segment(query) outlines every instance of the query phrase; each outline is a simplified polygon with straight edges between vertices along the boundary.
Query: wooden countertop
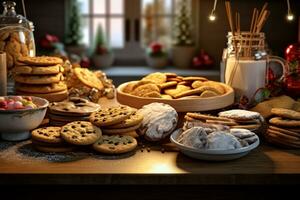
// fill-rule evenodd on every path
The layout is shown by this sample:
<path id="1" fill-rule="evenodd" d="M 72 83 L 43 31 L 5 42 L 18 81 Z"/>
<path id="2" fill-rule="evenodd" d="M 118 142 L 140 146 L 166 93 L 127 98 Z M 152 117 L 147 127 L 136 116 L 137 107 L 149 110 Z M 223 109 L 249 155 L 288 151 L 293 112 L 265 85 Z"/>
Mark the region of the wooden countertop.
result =
<path id="1" fill-rule="evenodd" d="M 162 153 L 159 148 L 153 148 L 149 153 L 146 149 L 142 152 L 138 149 L 135 154 L 131 156 L 118 159 L 110 159 L 113 157 L 101 157 L 95 155 L 83 156 L 76 160 L 68 162 L 50 162 L 42 158 L 30 156 L 21 152 L 19 149 L 30 141 L 26 141 L 0 150 L 0 184 L 4 185 L 11 184 L 114 184 L 189 184 L 212 185 L 219 185 L 252 184 L 256 185 L 265 184 L 300 184 L 300 151 L 279 149 L 265 144 L 263 144 L 246 156 L 237 160 L 222 162 L 208 162 L 191 159 L 176 151 Z M 105 100 L 100 102 L 103 107 L 114 104 L 115 102 Z"/>

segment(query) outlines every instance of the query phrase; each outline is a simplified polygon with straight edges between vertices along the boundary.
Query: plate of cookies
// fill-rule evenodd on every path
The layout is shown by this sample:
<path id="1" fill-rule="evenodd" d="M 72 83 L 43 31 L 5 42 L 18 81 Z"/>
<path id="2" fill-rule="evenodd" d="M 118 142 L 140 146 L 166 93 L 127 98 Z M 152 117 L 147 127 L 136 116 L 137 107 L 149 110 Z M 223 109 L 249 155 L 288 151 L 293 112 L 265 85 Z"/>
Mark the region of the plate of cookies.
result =
<path id="1" fill-rule="evenodd" d="M 254 133 L 248 130 L 244 129 L 239 129 L 221 130 L 216 127 L 206 127 L 197 126 L 186 129 L 185 128 L 176 130 L 171 136 L 170 138 L 173 144 L 184 154 L 192 158 L 203 160 L 214 161 L 224 161 L 237 159 L 243 157 L 249 153 L 259 145 L 259 140 L 258 136 Z"/>
<path id="2" fill-rule="evenodd" d="M 200 111 L 206 111 L 224 108 L 234 103 L 234 90 L 229 86 L 219 82 L 209 80 L 203 77 L 183 77 L 173 73 L 163 73 L 157 72 L 148 75 L 141 79 L 142 80 L 128 82 L 120 85 L 117 89 L 117 98 L 120 103 L 136 108 L 140 108 L 145 105 L 155 102 L 164 103 L 169 105 L 176 109 L 177 112 Z"/>

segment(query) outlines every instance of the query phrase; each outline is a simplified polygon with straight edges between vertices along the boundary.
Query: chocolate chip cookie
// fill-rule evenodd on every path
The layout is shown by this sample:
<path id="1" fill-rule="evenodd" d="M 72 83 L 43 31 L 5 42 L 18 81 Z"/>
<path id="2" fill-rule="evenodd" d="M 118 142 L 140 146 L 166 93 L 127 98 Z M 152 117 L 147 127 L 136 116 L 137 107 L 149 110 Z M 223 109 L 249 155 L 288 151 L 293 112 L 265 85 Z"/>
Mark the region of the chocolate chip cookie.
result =
<path id="1" fill-rule="evenodd" d="M 101 126 L 108 126 L 117 124 L 125 120 L 131 116 L 135 111 L 131 108 L 127 106 L 116 106 L 118 107 L 113 107 L 105 109 L 100 109 L 99 111 L 92 113 L 90 117 L 90 121 L 95 125 L 100 127 Z"/>
<path id="2" fill-rule="evenodd" d="M 94 144 L 93 145 L 93 149 L 101 153 L 112 154 L 117 154 L 126 153 L 131 151 L 135 149 L 137 145 L 137 143 L 136 139 L 130 136 L 116 135 L 110 136 L 104 135 L 101 139 Z"/>
<path id="3" fill-rule="evenodd" d="M 60 131 L 61 131 L 61 127 L 42 127 L 44 128 L 39 128 L 32 131 L 31 133 L 32 139 L 43 142 L 48 143 L 59 143 L 59 144 L 63 142 Z"/>
<path id="4" fill-rule="evenodd" d="M 94 143 L 101 138 L 102 134 L 101 130 L 97 127 L 92 125 L 90 122 L 82 121 L 77 121 L 69 123 L 62 127 L 61 131 L 61 135 L 63 139 L 67 142 L 71 144 L 78 145 L 90 145 Z"/>

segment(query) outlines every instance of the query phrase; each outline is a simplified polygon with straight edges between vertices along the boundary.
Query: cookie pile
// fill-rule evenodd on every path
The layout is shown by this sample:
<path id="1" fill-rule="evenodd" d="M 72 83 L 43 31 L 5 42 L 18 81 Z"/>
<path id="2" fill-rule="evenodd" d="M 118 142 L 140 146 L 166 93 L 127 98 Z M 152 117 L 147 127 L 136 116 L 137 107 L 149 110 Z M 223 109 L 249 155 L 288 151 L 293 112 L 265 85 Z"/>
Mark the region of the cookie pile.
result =
<path id="1" fill-rule="evenodd" d="M 16 83 L 15 88 L 17 94 L 22 95 L 35 96 L 44 98 L 50 101 L 50 102 L 61 101 L 68 97 L 68 92 L 66 84 L 63 82 L 64 78 L 62 73 L 64 69 L 62 66 L 63 60 L 56 57 L 52 57 L 43 56 L 39 57 L 20 57 L 17 64 L 13 70 L 14 75 L 14 79 Z"/>
<path id="2" fill-rule="evenodd" d="M 130 83 L 123 88 L 123 92 L 136 96 L 141 97 L 159 98 L 168 99 L 177 99 L 185 97 L 195 97 L 204 98 L 218 96 L 225 94 L 227 92 L 223 85 L 219 83 L 214 81 L 210 81 L 203 77 L 183 77 L 173 73 L 163 73 L 157 72 L 148 75 L 139 81 Z"/>
<path id="3" fill-rule="evenodd" d="M 237 109 L 221 112 L 216 116 L 198 113 L 193 113 L 189 112 L 185 115 L 185 119 L 188 121 L 198 121 L 196 120 L 209 124 L 218 124 L 222 125 L 227 126 L 230 128 L 246 129 L 251 131 L 255 131 L 259 129 L 262 125 L 262 121 L 263 121 L 261 116 L 259 113 L 250 111 Z"/>
<path id="4" fill-rule="evenodd" d="M 32 40 L 30 40 L 30 36 L 28 32 L 17 31 L 13 30 L 9 31 L 6 28 L 5 30 L 0 32 L 0 51 L 2 51 L 6 52 L 6 57 L 8 72 L 16 65 L 17 59 L 18 57 L 23 56 L 29 56 L 30 50 L 31 49 L 32 49 L 34 44 Z"/>
<path id="5" fill-rule="evenodd" d="M 117 135 L 112 136 L 102 135 L 101 129 L 95 126 L 89 122 L 83 121 L 75 121 L 65 125 L 62 127 L 47 127 L 36 129 L 32 131 L 32 143 L 34 148 L 39 151 L 44 152 L 57 153 L 61 152 L 67 152 L 75 150 L 79 146 L 88 146 L 92 145 L 93 149 L 98 152 L 102 153 L 111 154 L 117 154 L 126 153 L 135 149 L 137 145 L 137 141 L 133 137 L 129 136 Z"/>
<path id="6" fill-rule="evenodd" d="M 113 135 L 127 135 L 136 136 L 136 132 L 135 132 L 140 126 L 143 119 L 143 116 L 137 113 L 136 110 L 130 107 L 126 106 L 116 106 L 118 107 L 114 107 L 103 109 L 101 109 L 95 112 L 90 115 L 90 122 L 99 127 L 101 127 L 101 129 L 104 134 Z"/>
<path id="7" fill-rule="evenodd" d="M 73 68 L 75 69 L 71 69 L 69 73 L 67 73 L 66 79 L 67 85 L 69 89 L 69 96 L 73 96 L 87 98 L 93 102 L 98 102 L 99 98 L 103 96 L 105 96 L 110 99 L 115 97 L 115 88 L 111 80 L 106 77 L 105 73 L 101 72 L 102 71 L 93 72 L 86 68 Z"/>
<path id="8" fill-rule="evenodd" d="M 100 105 L 89 101 L 86 99 L 81 98 L 77 97 L 70 97 L 68 100 L 57 102 L 50 103 L 48 111 L 48 116 L 50 120 L 50 125 L 57 126 L 62 126 L 68 123 L 75 121 L 89 121 L 89 115 L 94 112 L 100 109 Z"/>
<path id="9" fill-rule="evenodd" d="M 300 112 L 299 112 L 293 110 L 281 108 L 274 108 L 270 111 L 273 115 L 273 117 L 269 121 L 270 124 L 266 133 L 265 134 L 266 140 L 270 142 L 281 146 L 293 148 L 300 148 Z"/>
<path id="10" fill-rule="evenodd" d="M 40 128 L 36 129 L 31 132 L 31 139 L 33 147 L 37 150 L 43 152 L 56 152 L 58 153 L 63 152 L 67 152 L 71 151 L 75 149 L 73 145 L 69 145 L 62 139 L 61 134 L 61 127 L 43 127 L 45 128 Z"/>

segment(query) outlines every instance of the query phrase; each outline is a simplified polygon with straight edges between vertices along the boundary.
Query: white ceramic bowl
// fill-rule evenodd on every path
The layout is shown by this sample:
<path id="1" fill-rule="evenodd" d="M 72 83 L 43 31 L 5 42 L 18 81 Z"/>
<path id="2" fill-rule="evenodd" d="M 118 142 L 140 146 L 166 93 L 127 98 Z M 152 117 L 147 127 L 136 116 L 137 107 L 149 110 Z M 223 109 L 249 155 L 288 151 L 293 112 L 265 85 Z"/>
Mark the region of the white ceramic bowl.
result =
<path id="1" fill-rule="evenodd" d="M 37 97 L 31 97 L 33 102 L 33 103 L 37 105 L 37 108 L 31 109 L 9 110 L 0 110 L 0 131 L 2 138 L 2 139 L 10 141 L 19 141 L 28 139 L 30 136 L 30 130 L 32 130 L 38 127 L 41 123 L 45 116 L 47 108 L 49 104 L 49 102 L 45 99 Z"/>
<path id="2" fill-rule="evenodd" d="M 197 149 L 189 147 L 186 146 L 178 142 L 177 143 L 177 139 L 181 133 L 181 132 L 178 128 L 170 137 L 171 142 L 175 144 L 177 148 L 179 148 L 182 153 L 192 158 L 203 160 L 216 161 L 223 161 L 232 160 L 243 157 L 243 156 L 247 155 L 250 151 L 254 149 L 258 146 L 260 142 L 258 136 L 256 142 L 248 146 L 237 149 L 229 150 L 223 150 L 203 149 Z"/>

